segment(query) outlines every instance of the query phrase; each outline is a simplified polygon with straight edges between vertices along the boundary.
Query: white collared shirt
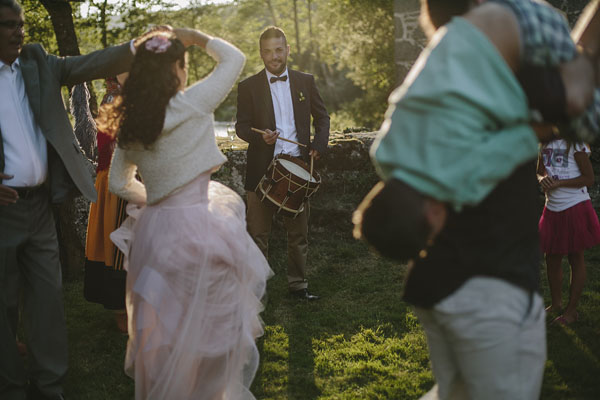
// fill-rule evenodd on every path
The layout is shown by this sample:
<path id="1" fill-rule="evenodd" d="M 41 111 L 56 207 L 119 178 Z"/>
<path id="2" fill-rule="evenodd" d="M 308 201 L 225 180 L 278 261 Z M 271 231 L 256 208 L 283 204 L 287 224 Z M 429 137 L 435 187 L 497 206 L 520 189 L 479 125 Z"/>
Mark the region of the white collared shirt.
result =
<path id="1" fill-rule="evenodd" d="M 0 60 L 0 128 L 4 149 L 5 167 L 3 173 L 15 176 L 9 180 L 4 180 L 4 184 L 15 187 L 27 187 L 39 185 L 45 181 L 47 174 L 47 143 L 34 117 L 26 92 L 19 59 L 16 59 L 11 67 Z"/>
<path id="2" fill-rule="evenodd" d="M 291 94 L 289 74 L 287 68 L 280 76 L 288 75 L 287 81 L 277 81 L 271 84 L 269 78 L 277 76 L 267 70 L 266 74 L 271 93 L 275 117 L 276 129 L 280 133 L 280 137 L 296 141 L 298 141 L 295 123 L 293 106 Z M 274 154 L 278 154 L 282 153 L 294 156 L 300 156 L 301 154 L 299 145 L 280 140 L 276 140 Z"/>

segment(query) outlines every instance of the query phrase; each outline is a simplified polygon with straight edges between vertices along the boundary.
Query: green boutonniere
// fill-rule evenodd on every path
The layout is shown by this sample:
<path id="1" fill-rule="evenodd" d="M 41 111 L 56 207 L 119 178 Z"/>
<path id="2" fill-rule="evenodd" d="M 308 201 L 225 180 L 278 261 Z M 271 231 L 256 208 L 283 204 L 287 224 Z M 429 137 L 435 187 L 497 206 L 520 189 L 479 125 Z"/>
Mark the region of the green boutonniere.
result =
<path id="1" fill-rule="evenodd" d="M 302 102 L 306 99 L 302 91 L 300 91 L 298 95 L 299 95 L 298 99 L 301 103 Z"/>

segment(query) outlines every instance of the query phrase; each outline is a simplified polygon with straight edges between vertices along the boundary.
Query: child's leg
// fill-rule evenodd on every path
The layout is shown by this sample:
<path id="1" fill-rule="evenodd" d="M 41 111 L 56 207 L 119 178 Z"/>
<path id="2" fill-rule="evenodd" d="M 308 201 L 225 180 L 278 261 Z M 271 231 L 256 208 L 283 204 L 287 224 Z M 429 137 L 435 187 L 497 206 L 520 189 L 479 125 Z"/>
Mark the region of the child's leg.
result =
<path id="1" fill-rule="evenodd" d="M 560 312 L 562 308 L 562 266 L 561 264 L 563 255 L 559 254 L 546 254 L 545 257 L 546 261 L 547 273 L 551 297 L 551 305 L 545 309 L 548 312 Z"/>
<path id="2" fill-rule="evenodd" d="M 592 103 L 595 85 L 595 74 L 593 61 L 580 52 L 576 58 L 559 66 L 560 74 L 563 82 L 565 93 L 565 111 L 566 115 L 572 118 L 582 114 L 588 107 Z"/>
<path id="3" fill-rule="evenodd" d="M 568 254 L 568 258 L 571 268 L 570 296 L 568 304 L 563 314 L 564 318 L 569 322 L 575 321 L 577 319 L 576 308 L 584 287 L 586 279 L 586 271 L 583 251 L 575 253 Z"/>
<path id="4" fill-rule="evenodd" d="M 597 0 L 592 0 L 580 15 L 572 32 L 572 36 L 575 42 L 593 56 L 598 56 L 600 53 L 600 2 Z"/>
<path id="5" fill-rule="evenodd" d="M 560 68 L 566 94 L 566 109 L 567 115 L 573 117 L 582 113 L 592 101 L 593 95 L 593 89 L 600 84 L 597 72 L 600 53 L 600 1 L 594 0 L 588 4 L 578 20 L 575 27 L 572 32 L 573 39 L 586 55 L 581 54 L 574 60 L 568 63 L 562 64 Z"/>

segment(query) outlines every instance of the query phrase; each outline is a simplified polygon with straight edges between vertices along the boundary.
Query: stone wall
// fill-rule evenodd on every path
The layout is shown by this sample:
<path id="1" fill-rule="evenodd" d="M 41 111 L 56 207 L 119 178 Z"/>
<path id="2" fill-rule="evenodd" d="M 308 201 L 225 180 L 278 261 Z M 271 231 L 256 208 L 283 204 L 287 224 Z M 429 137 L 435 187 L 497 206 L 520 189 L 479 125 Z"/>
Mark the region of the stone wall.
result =
<path id="1" fill-rule="evenodd" d="M 425 37 L 419 25 L 419 20 L 420 4 L 419 0 L 394 0 L 394 7 L 395 38 L 394 55 L 397 75 L 396 77 L 398 85 L 402 82 L 426 43 Z"/>
<path id="2" fill-rule="evenodd" d="M 335 231 L 351 235 L 351 215 L 358 204 L 378 180 L 369 158 L 368 151 L 377 133 L 366 133 L 341 134 L 331 133 L 329 153 L 314 165 L 321 176 L 322 182 L 318 190 L 311 199 L 311 229 L 318 231 Z M 83 269 L 83 251 L 85 247 L 86 230 L 90 202 L 79 196 L 69 207 L 70 218 L 75 222 L 68 246 L 71 250 L 68 254 L 75 254 L 71 259 L 62 259 L 65 279 L 77 277 Z M 240 140 L 235 140 L 233 150 L 230 141 L 218 137 L 218 145 L 229 160 L 218 171 L 213 174 L 212 179 L 221 182 L 234 190 L 245 199 L 244 181 L 246 165 L 246 143 Z"/>

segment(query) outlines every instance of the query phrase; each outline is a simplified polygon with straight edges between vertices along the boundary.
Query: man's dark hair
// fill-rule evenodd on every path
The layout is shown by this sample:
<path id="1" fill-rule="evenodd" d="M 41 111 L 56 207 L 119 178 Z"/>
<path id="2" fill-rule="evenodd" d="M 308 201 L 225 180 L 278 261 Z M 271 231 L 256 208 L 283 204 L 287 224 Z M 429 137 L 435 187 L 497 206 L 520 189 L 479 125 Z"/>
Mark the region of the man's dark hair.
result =
<path id="1" fill-rule="evenodd" d="M 287 39 L 284 32 L 281 28 L 274 26 L 268 26 L 261 34 L 259 40 L 259 45 L 261 49 L 263 40 L 269 39 L 272 38 L 279 38 L 283 37 L 284 41 L 284 42 L 287 46 Z"/>
<path id="2" fill-rule="evenodd" d="M 0 0 L 0 8 L 9 8 L 14 11 L 14 12 L 19 14 L 23 14 L 23 10 L 20 4 L 15 0 Z"/>
<path id="3" fill-rule="evenodd" d="M 399 261 L 404 262 L 417 257 L 427 244 L 431 229 L 424 212 L 426 197 L 398 179 L 393 178 L 385 182 L 379 182 L 364 199 L 355 212 L 353 217 L 355 238 L 363 238 L 379 252 L 383 255 Z"/>

